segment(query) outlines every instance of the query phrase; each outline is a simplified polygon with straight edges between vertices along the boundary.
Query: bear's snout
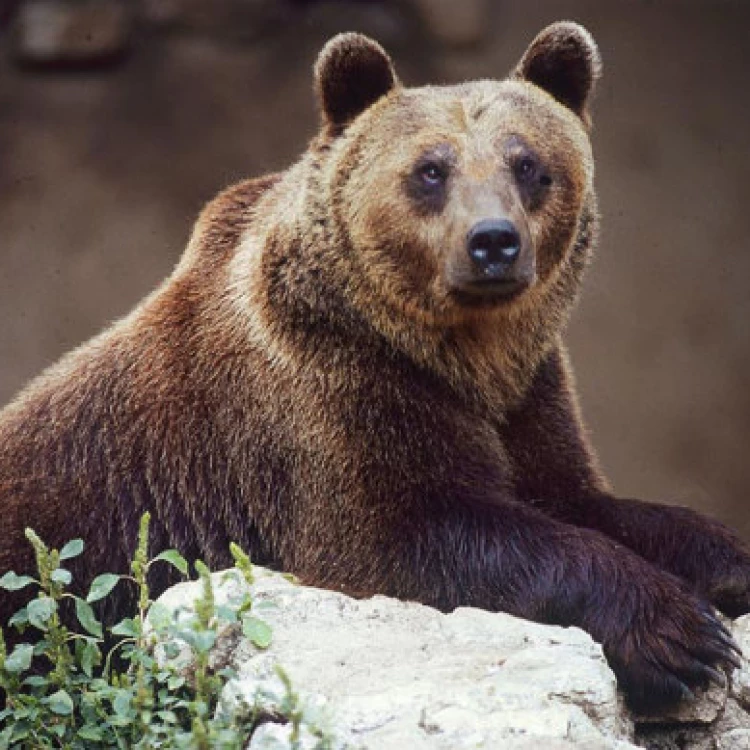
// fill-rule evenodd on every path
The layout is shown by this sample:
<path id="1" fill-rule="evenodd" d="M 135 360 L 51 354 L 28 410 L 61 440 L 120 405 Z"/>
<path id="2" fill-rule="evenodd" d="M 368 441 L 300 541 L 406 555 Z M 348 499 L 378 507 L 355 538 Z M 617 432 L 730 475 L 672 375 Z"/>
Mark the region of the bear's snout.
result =
<path id="1" fill-rule="evenodd" d="M 524 227 L 505 217 L 484 218 L 473 224 L 465 237 L 464 252 L 453 255 L 446 268 L 448 286 L 460 301 L 467 302 L 471 299 L 500 300 L 515 296 L 534 282 L 535 274 L 535 259 L 528 234 Z"/>
<path id="2" fill-rule="evenodd" d="M 467 236 L 467 251 L 472 262 L 485 278 L 496 280 L 502 280 L 507 278 L 520 254 L 521 248 L 521 239 L 519 233 L 513 223 L 506 219 L 487 219 L 479 222 L 470 230 Z"/>

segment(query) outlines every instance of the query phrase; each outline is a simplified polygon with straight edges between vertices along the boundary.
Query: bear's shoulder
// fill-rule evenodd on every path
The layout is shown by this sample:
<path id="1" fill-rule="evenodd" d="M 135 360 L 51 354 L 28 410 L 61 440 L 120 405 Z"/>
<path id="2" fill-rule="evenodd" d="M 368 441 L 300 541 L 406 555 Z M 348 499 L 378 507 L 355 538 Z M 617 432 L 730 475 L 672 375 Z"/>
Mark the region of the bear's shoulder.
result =
<path id="1" fill-rule="evenodd" d="M 283 177 L 279 172 L 241 181 L 223 190 L 204 207 L 196 224 L 186 255 L 191 260 L 206 258 L 214 261 L 231 258 L 243 235 L 251 226 L 255 216 L 255 209 L 260 199 Z"/>

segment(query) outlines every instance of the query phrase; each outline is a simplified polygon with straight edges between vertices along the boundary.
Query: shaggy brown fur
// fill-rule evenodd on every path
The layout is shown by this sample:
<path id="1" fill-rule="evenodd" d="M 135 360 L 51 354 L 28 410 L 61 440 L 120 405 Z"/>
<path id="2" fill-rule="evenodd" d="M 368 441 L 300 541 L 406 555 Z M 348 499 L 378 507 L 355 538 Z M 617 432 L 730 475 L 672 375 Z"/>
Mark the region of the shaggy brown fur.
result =
<path id="1" fill-rule="evenodd" d="M 612 498 L 584 434 L 560 337 L 593 247 L 597 221 L 587 103 L 600 70 L 598 51 L 585 29 L 563 22 L 541 32 L 508 80 L 416 89 L 402 88 L 384 51 L 372 41 L 351 33 L 328 43 L 316 65 L 316 85 L 323 112 L 322 130 L 301 160 L 284 174 L 242 183 L 219 196 L 202 213 L 184 257 L 168 281 L 129 316 L 43 374 L 0 414 L 0 500 L 3 518 L 0 569 L 28 570 L 32 563 L 22 533 L 30 525 L 55 546 L 80 535 L 88 548 L 76 573 L 84 582 L 103 570 L 125 570 L 141 512 L 151 510 L 155 549 L 168 545 L 216 566 L 226 565 L 231 539 L 246 547 L 256 562 L 296 573 L 306 582 L 362 595 L 385 593 L 445 609 L 470 604 L 552 623 L 582 626 L 601 642 L 633 704 L 652 707 L 678 699 L 687 688 L 722 679 L 717 669 L 735 662 L 734 646 L 709 606 L 709 601 L 733 615 L 750 610 L 750 558 L 728 529 L 686 510 Z M 467 233 L 483 219 L 510 220 L 518 233 L 518 258 L 508 278 L 486 278 L 467 254 Z M 5 599 L 0 614 L 6 619 L 15 602 Z"/>

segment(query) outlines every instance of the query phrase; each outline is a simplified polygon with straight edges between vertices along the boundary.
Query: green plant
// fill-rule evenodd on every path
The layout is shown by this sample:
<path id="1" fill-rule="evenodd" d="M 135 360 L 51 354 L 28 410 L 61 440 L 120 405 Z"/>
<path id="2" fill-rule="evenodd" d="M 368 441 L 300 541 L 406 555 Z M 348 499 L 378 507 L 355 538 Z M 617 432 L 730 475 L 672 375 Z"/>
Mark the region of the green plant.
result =
<path id="1" fill-rule="evenodd" d="M 83 541 L 73 539 L 59 550 L 49 549 L 30 528 L 25 532 L 36 556 L 37 577 L 8 572 L 0 578 L 0 587 L 11 592 L 35 585 L 38 594 L 7 623 L 23 634 L 30 630 L 36 637 L 16 645 L 9 653 L 0 628 L 0 686 L 5 694 L 5 707 L 0 713 L 0 748 L 197 748 L 242 748 L 259 719 L 260 711 L 243 703 L 230 712 L 216 710 L 220 691 L 234 673 L 229 669 L 211 670 L 209 655 L 222 627 L 239 627 L 258 648 L 268 647 L 272 635 L 267 625 L 252 614 L 250 593 L 217 607 L 210 572 L 200 560 L 194 564 L 203 590 L 192 611 L 176 614 L 151 601 L 147 581 L 148 572 L 156 563 L 170 564 L 186 577 L 189 563 L 175 550 L 164 551 L 149 560 L 148 551 L 149 514 L 143 515 L 130 575 L 103 574 L 94 579 L 84 599 L 68 591 L 73 575 L 61 564 L 83 553 Z M 135 586 L 138 611 L 109 628 L 104 628 L 91 605 L 107 597 L 118 584 Z M 234 543 L 230 548 L 238 570 L 248 584 L 252 582 L 251 560 Z M 72 606 L 81 632 L 69 628 L 60 615 L 61 606 Z M 184 667 L 175 657 L 187 647 L 192 653 L 191 670 Z"/>

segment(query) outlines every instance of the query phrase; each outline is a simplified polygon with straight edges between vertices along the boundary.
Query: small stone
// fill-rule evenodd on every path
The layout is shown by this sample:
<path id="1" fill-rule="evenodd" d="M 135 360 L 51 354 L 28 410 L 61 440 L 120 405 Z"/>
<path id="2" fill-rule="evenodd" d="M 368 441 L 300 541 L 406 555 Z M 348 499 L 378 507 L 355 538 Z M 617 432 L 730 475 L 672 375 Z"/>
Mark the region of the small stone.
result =
<path id="1" fill-rule="evenodd" d="M 123 53 L 129 44 L 133 22 L 133 5 L 119 0 L 80 0 L 76 2 L 66 2 L 62 0 L 27 0 L 20 5 L 12 26 L 15 56 L 22 62 L 37 64 L 49 64 L 84 63 L 114 58 Z"/>

